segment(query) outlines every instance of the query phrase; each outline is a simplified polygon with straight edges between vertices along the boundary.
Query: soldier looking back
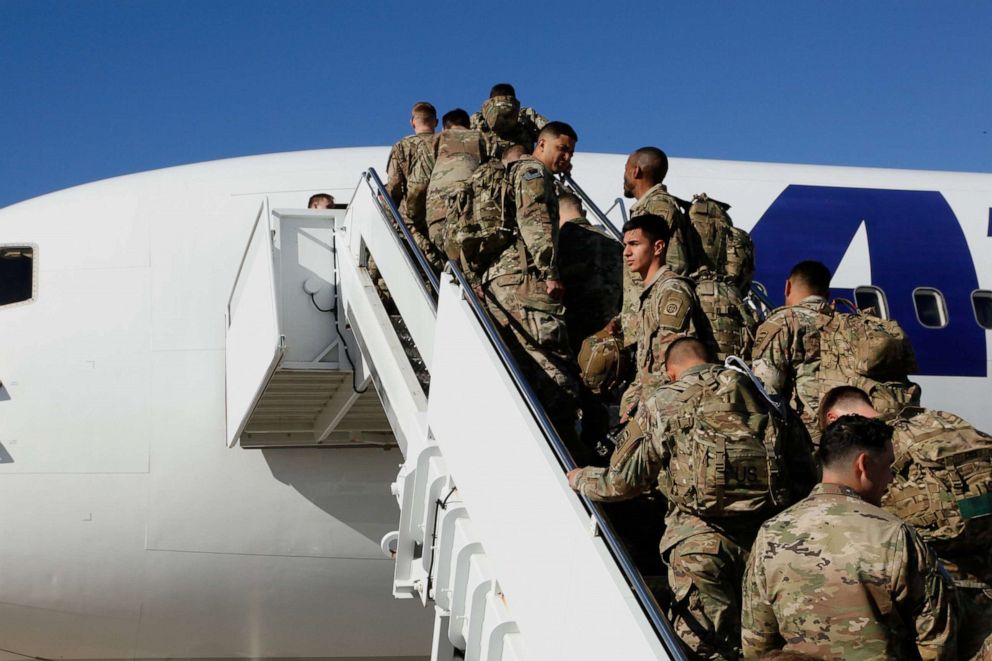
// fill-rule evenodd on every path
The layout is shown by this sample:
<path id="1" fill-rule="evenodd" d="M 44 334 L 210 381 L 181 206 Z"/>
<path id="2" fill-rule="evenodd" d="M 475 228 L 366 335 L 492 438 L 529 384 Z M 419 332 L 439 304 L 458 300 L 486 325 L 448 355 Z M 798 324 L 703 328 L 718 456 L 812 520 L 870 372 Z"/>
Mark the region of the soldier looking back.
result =
<path id="1" fill-rule="evenodd" d="M 762 524 L 751 552 L 743 589 L 742 643 L 745 659 L 755 659 L 772 650 L 784 648 L 832 659 L 955 659 L 957 627 L 951 591 L 940 564 L 909 524 L 879 507 L 884 492 L 892 477 L 892 430 L 881 421 L 846 415 L 830 425 L 822 435 L 818 454 L 824 475 L 809 497 Z"/>
<path id="2" fill-rule="evenodd" d="M 760 395 L 747 375 L 708 362 L 708 348 L 696 338 L 680 338 L 670 345 L 664 362 L 671 381 L 647 398 L 613 454 L 609 468 L 576 469 L 568 474 L 571 487 L 595 500 L 615 500 L 636 497 L 656 482 L 670 504 L 660 548 L 668 570 L 673 627 L 683 642 L 700 659 L 737 659 L 740 654 L 740 587 L 748 551 L 761 522 L 793 501 L 785 468 L 785 449 L 796 450 L 787 438 L 786 423 L 773 415 L 771 405 Z M 804 432 L 797 420 L 794 429 Z"/>
<path id="3" fill-rule="evenodd" d="M 564 291 L 558 268 L 557 248 L 559 211 L 553 173 L 561 172 L 570 162 L 578 138 L 570 125 L 560 122 L 549 122 L 541 132 L 533 154 L 516 160 L 509 169 L 509 199 L 518 237 L 495 260 L 481 276 L 484 302 L 499 326 L 507 343 L 560 435 L 574 454 L 582 454 L 575 435 L 575 425 L 577 418 L 578 368 L 569 346 L 562 302 Z"/>
<path id="4" fill-rule="evenodd" d="M 501 158 L 503 149 L 513 144 L 523 144 L 529 150 L 533 149 L 538 139 L 539 132 L 548 123 L 547 119 L 529 107 L 521 107 L 513 86 L 507 83 L 499 83 L 492 87 L 489 98 L 483 105 L 481 110 L 471 117 L 471 128 L 480 130 L 494 139 L 495 147 L 494 157 Z"/>
<path id="5" fill-rule="evenodd" d="M 415 135 L 407 135 L 392 146 L 387 167 L 388 179 L 386 185 L 387 192 L 398 209 L 414 240 L 434 268 L 439 271 L 445 262 L 430 240 L 426 223 L 426 204 L 427 190 L 434 164 L 432 146 L 437 120 L 436 110 L 430 103 L 421 101 L 413 105 L 410 122 Z"/>
<path id="6" fill-rule="evenodd" d="M 447 197 L 456 185 L 469 179 L 477 167 L 488 159 L 489 155 L 486 141 L 481 132 L 469 128 L 469 117 L 466 111 L 459 107 L 442 116 L 443 131 L 434 137 L 432 147 L 434 166 L 430 176 L 426 202 L 426 221 L 430 238 L 439 251 L 444 251 L 443 239 L 444 221 L 447 214 Z"/>
<path id="7" fill-rule="evenodd" d="M 893 429 L 892 441 L 895 457 L 895 478 L 881 501 L 884 508 L 914 526 L 917 533 L 938 556 L 951 576 L 960 605 L 958 650 L 962 659 L 976 658 L 985 639 L 992 641 L 992 495 L 992 438 L 953 414 L 908 405 L 887 422 Z M 825 426 L 846 415 L 859 415 L 869 419 L 879 416 L 867 393 L 851 385 L 831 389 L 824 397 L 818 413 L 821 426 Z"/>

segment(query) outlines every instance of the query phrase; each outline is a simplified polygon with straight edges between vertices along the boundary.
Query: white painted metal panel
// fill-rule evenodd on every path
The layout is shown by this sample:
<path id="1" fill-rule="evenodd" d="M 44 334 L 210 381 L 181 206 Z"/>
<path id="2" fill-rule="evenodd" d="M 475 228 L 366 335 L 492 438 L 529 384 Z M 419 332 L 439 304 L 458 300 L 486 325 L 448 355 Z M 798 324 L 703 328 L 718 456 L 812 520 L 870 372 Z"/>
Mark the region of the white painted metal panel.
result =
<path id="1" fill-rule="evenodd" d="M 234 446 L 244 426 L 261 389 L 282 356 L 283 351 L 276 298 L 270 231 L 266 206 L 261 204 L 241 267 L 228 305 L 226 347 L 226 425 L 228 446 Z"/>
<path id="2" fill-rule="evenodd" d="M 428 414 L 429 426 L 459 488 L 459 494 L 485 547 L 486 555 L 509 603 L 531 657 L 538 659 L 614 658 L 667 659 L 663 647 L 602 540 L 591 533 L 589 517 L 577 496 L 568 487 L 563 471 L 468 304 L 461 299 L 461 288 L 443 277 L 435 339 L 446 351 L 435 354 Z"/>

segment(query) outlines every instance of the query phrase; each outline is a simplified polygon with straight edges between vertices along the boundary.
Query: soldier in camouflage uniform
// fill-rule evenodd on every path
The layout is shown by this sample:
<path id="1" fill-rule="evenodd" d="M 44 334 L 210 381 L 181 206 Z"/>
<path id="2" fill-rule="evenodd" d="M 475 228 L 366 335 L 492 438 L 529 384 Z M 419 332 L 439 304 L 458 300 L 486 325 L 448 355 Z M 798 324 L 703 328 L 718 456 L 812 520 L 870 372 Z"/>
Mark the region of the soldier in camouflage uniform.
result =
<path id="1" fill-rule="evenodd" d="M 493 86 L 488 100 L 483 104 L 482 109 L 471 117 L 471 128 L 482 131 L 493 144 L 493 158 L 501 158 L 504 150 L 514 144 L 523 144 L 529 152 L 534 148 L 540 131 L 548 123 L 547 119 L 529 107 L 521 107 L 512 84 L 501 83 Z"/>
<path id="2" fill-rule="evenodd" d="M 430 240 L 426 222 L 426 204 L 427 190 L 434 164 L 432 147 L 437 120 L 435 107 L 428 102 L 418 102 L 413 106 L 410 124 L 416 133 L 405 137 L 393 145 L 388 159 L 386 190 L 399 211 L 415 242 L 435 270 L 439 271 L 445 262 L 441 254 Z"/>
<path id="3" fill-rule="evenodd" d="M 594 500 L 610 501 L 637 497 L 656 482 L 670 504 L 659 549 L 668 567 L 672 628 L 698 659 L 737 659 L 740 655 L 740 588 L 748 551 L 762 520 L 789 504 L 784 478 L 773 487 L 768 479 L 747 477 L 749 469 L 731 459 L 727 463 L 727 474 L 735 474 L 752 489 L 763 484 L 783 498 L 781 503 L 757 499 L 760 488 L 749 493 L 753 500 L 742 501 L 736 495 L 720 501 L 720 515 L 705 516 L 684 497 L 687 490 L 676 486 L 694 481 L 693 467 L 685 461 L 686 451 L 698 455 L 692 427 L 704 427 L 711 437 L 723 434 L 728 447 L 741 437 L 750 438 L 764 430 L 767 435 L 746 445 L 749 449 L 772 439 L 770 406 L 757 392 L 748 376 L 708 362 L 708 348 L 696 338 L 681 338 L 672 343 L 666 355 L 666 370 L 673 381 L 657 390 L 635 414 L 636 423 L 614 451 L 609 468 L 573 469 L 568 475 L 571 487 Z M 769 461 L 785 466 L 782 454 L 762 458 L 757 462 L 765 466 Z"/>
<path id="4" fill-rule="evenodd" d="M 919 535 L 938 556 L 953 580 L 960 607 L 958 650 L 961 659 L 981 659 L 980 649 L 987 638 L 992 638 L 992 516 L 988 509 L 988 494 L 992 492 L 992 475 L 989 471 L 992 438 L 974 429 L 952 414 L 910 406 L 886 422 L 893 428 L 892 442 L 896 460 L 897 473 L 881 503 L 884 508 L 912 524 Z M 868 394 L 852 385 L 832 388 L 823 398 L 817 415 L 822 428 L 846 415 L 859 415 L 866 418 L 880 417 Z M 977 490 L 980 495 L 970 498 L 971 502 L 985 502 L 985 509 L 965 518 L 953 495 L 941 488 L 942 476 L 950 478 L 950 470 L 967 478 L 961 487 L 972 486 L 965 495 Z M 911 446 L 932 461 L 915 462 Z M 958 456 L 958 461 L 949 467 L 940 459 Z M 954 428 L 965 428 L 970 432 L 963 436 L 954 435 Z M 946 447 L 948 454 L 937 452 L 938 444 Z M 941 434 L 939 430 L 945 426 L 949 430 Z"/>
<path id="5" fill-rule="evenodd" d="M 637 371 L 635 379 L 621 399 L 621 421 L 625 421 L 641 400 L 649 397 L 668 380 L 665 370 L 664 357 L 667 347 L 677 338 L 683 336 L 697 336 L 706 323 L 701 314 L 691 280 L 676 275 L 666 264 L 665 260 L 668 238 L 668 226 L 664 218 L 649 214 L 631 218 L 624 226 L 624 257 L 629 270 L 639 276 L 645 284 L 638 300 L 638 336 L 635 365 Z"/>
<path id="6" fill-rule="evenodd" d="M 663 182 L 668 170 L 668 156 L 660 149 L 653 147 L 645 147 L 632 152 L 626 163 L 623 178 L 624 197 L 637 199 L 630 209 L 630 218 L 648 214 L 662 217 L 668 225 L 670 238 L 665 262 L 675 274 L 687 276 L 695 269 L 695 261 L 688 251 L 693 243 L 694 232 L 675 198 L 669 194 Z M 621 321 L 626 346 L 631 346 L 639 339 L 637 308 L 644 281 L 635 273 L 625 275 Z"/>
<path id="7" fill-rule="evenodd" d="M 909 524 L 879 507 L 884 491 L 892 478 L 893 449 L 890 428 L 881 421 L 846 415 L 828 427 L 822 436 L 818 454 L 824 475 L 809 497 L 762 524 L 751 551 L 743 588 L 742 642 L 745 659 L 757 659 L 771 650 L 784 648 L 831 659 L 957 659 L 957 624 L 953 593 L 939 561 Z"/>
<path id="8" fill-rule="evenodd" d="M 819 313 L 831 310 L 827 302 L 831 273 L 822 263 L 804 260 L 794 267 L 785 285 L 785 305 L 773 311 L 757 330 L 751 357 L 754 372 L 769 390 L 777 394 L 798 412 L 815 441 L 819 434 L 816 416 L 820 394 L 820 386 L 816 378 L 820 362 L 820 350 L 817 320 Z"/>
<path id="9" fill-rule="evenodd" d="M 542 131 L 533 154 L 514 161 L 509 174 L 509 181 L 518 240 L 507 247 L 483 273 L 481 279 L 485 305 L 503 332 L 504 338 L 560 435 L 575 455 L 585 458 L 575 435 L 579 389 L 578 368 L 570 349 L 562 302 L 564 291 L 559 274 L 557 253 L 559 212 L 553 173 L 560 172 L 569 164 L 577 139 L 574 129 L 562 122 L 550 122 Z"/>
<path id="10" fill-rule="evenodd" d="M 440 252 L 444 253 L 444 222 L 447 215 L 447 198 L 454 188 L 460 183 L 469 179 L 477 167 L 489 159 L 489 144 L 480 131 L 469 129 L 469 116 L 463 109 L 457 108 L 445 114 L 442 119 L 443 131 L 434 137 L 432 148 L 434 163 L 426 193 L 426 222 L 430 239 Z"/>

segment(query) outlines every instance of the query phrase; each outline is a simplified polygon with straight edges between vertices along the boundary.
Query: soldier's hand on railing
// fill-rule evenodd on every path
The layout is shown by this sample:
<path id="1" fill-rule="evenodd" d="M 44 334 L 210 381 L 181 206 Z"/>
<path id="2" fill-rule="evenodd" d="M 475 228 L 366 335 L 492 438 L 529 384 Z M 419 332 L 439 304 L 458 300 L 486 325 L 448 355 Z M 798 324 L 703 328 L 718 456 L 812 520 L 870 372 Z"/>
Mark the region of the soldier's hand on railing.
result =
<path id="1" fill-rule="evenodd" d="M 565 291 L 563 283 L 559 280 L 550 280 L 545 281 L 547 293 L 552 300 L 559 301 L 563 298 Z"/>

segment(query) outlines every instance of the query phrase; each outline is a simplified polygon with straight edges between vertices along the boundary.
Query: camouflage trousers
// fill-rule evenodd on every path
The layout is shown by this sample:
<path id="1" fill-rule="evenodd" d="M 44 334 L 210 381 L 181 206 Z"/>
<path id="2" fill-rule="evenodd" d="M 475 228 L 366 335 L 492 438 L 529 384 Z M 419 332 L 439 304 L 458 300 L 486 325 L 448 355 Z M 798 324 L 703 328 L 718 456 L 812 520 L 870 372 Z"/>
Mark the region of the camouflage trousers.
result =
<path id="1" fill-rule="evenodd" d="M 969 543 L 960 548 L 953 546 L 960 540 L 943 540 L 930 544 L 937 553 L 953 581 L 958 603 L 958 657 L 965 660 L 992 661 L 992 538 L 992 526 L 987 525 L 982 529 L 973 533 Z"/>
<path id="2" fill-rule="evenodd" d="M 570 351 L 563 315 L 563 305 L 551 299 L 546 292 L 544 282 L 524 274 L 507 274 L 496 278 L 483 285 L 484 303 L 499 328 L 503 338 L 557 431 L 579 465 L 587 465 L 588 456 L 584 448 L 580 446 L 575 432 L 579 394 L 578 366 Z"/>
<path id="3" fill-rule="evenodd" d="M 679 542 L 666 552 L 664 559 L 668 567 L 668 580 L 671 593 L 671 621 L 675 632 L 697 659 L 739 660 L 741 653 L 741 588 L 749 549 L 742 547 L 727 537 L 715 532 L 701 532 Z"/>

